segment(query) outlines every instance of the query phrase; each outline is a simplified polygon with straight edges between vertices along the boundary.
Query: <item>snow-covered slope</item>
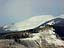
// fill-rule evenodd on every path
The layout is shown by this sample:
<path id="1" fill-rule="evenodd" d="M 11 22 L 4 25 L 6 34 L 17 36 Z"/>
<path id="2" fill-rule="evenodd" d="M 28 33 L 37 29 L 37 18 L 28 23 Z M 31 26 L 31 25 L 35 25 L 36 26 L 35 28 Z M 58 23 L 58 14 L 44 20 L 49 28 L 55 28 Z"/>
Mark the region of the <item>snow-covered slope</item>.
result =
<path id="1" fill-rule="evenodd" d="M 51 15 L 41 15 L 41 16 L 34 16 L 35 17 L 30 18 L 22 22 L 17 22 L 17 23 L 9 24 L 9 25 L 2 26 L 4 30 L 5 29 L 5 31 L 9 31 L 10 30 L 10 31 L 22 31 L 23 30 L 33 29 L 39 26 L 42 24 L 46 23 L 47 22 L 47 24 L 49 24 L 49 25 L 53 25 L 53 24 L 59 24 L 59 22 L 62 22 L 63 20 L 61 21 L 61 19 L 60 18 L 63 18 L 64 19 L 64 16 L 63 15 L 55 17 Z M 50 22 L 47 22 L 47 21 L 50 21 Z M 52 20 L 52 19 L 54 19 Z M 59 19 L 58 18 L 59 18 Z M 50 21 L 51 20 L 51 21 Z"/>
<path id="2" fill-rule="evenodd" d="M 28 38 L 26 38 L 20 39 L 20 43 L 18 39 L 18 43 L 16 42 L 12 39 L 0 39 L 0 48 L 64 48 L 64 41 L 61 40 L 56 37 L 55 32 L 53 32 L 53 28 L 49 28 L 51 27 L 47 28 L 45 28 L 47 29 L 43 31 L 39 31 L 39 33 L 32 34 L 32 37 Z"/>
<path id="3" fill-rule="evenodd" d="M 5 29 L 6 27 L 6 30 L 17 31 L 19 31 L 31 29 L 35 28 L 44 23 L 52 19 L 53 19 L 55 18 L 51 15 L 44 15 L 42 16 L 35 16 L 27 20 L 22 22 L 18 22 L 13 24 L 4 26 Z"/>
<path id="4" fill-rule="evenodd" d="M 48 26 L 48 27 L 46 27 L 46 29 L 43 32 L 42 29 L 39 31 L 39 33 L 32 34 L 34 36 L 30 38 L 19 39 L 21 40 L 21 44 L 22 44 L 22 41 L 25 41 L 24 43 L 31 47 L 31 45 L 30 44 L 33 44 L 34 47 L 36 46 L 36 48 L 37 48 L 37 45 L 36 44 L 38 44 L 41 48 L 43 48 L 43 47 L 47 47 L 47 45 L 51 45 L 52 47 L 49 47 L 49 48 L 52 48 L 53 47 L 53 48 L 55 48 L 54 46 L 64 46 L 64 41 L 63 41 L 57 38 L 55 32 L 53 32 L 54 29 L 51 27 Z M 28 43 L 26 41 L 28 41 Z M 36 44 L 33 43 L 36 43 Z M 33 42 L 32 41 L 33 41 Z M 29 42 L 30 42 L 30 43 Z M 29 44 L 28 44 L 29 43 Z M 43 45 L 44 44 L 44 45 Z"/>

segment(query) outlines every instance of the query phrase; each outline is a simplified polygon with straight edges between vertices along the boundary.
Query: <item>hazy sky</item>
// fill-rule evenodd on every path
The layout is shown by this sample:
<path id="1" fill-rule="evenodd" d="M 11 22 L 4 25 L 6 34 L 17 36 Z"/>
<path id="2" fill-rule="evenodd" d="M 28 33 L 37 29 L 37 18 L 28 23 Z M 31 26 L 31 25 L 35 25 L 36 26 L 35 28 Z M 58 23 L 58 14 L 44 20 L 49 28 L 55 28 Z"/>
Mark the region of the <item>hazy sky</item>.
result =
<path id="1" fill-rule="evenodd" d="M 22 21 L 30 17 L 38 15 L 52 15 L 57 16 L 63 14 L 64 14 L 64 0 L 0 0 L 0 24 L 6 24 L 19 21 Z"/>

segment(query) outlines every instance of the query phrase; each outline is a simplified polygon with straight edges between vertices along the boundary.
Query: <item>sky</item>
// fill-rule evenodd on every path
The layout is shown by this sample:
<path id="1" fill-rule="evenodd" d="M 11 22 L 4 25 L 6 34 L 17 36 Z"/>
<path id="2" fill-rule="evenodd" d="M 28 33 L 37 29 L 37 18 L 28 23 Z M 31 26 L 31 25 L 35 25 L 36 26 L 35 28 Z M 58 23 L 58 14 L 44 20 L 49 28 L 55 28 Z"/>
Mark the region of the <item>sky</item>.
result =
<path id="1" fill-rule="evenodd" d="M 34 16 L 45 15 L 51 15 L 56 16 L 63 15 L 64 13 L 64 0 L 0 0 L 0 25 L 5 24 L 14 23 L 15 22 L 22 21 Z"/>

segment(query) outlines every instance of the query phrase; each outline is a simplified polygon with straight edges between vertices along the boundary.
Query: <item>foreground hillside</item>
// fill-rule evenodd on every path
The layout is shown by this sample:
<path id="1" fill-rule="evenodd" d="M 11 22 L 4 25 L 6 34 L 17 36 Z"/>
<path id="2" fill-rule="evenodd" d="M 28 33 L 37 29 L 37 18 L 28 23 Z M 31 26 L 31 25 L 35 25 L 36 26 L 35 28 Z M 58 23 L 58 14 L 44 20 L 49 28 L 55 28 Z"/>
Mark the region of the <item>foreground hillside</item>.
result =
<path id="1" fill-rule="evenodd" d="M 12 39 L 0 39 L 0 48 L 64 48 L 64 41 L 63 41 L 59 38 L 60 39 L 57 38 L 55 32 L 53 32 L 53 28 L 47 27 L 43 29 L 45 30 L 43 32 L 42 28 L 40 31 L 39 29 L 39 33 L 34 33 L 29 36 L 29 38 L 25 38 L 21 39 L 16 42 Z"/>

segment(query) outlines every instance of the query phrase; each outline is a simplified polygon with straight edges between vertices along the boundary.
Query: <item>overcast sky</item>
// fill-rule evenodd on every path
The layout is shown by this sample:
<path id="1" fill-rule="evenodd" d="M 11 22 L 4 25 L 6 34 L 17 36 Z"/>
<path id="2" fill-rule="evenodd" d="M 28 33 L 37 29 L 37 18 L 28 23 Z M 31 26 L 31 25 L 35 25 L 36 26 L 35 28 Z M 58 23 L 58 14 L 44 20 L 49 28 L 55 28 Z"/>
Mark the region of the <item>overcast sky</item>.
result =
<path id="1" fill-rule="evenodd" d="M 30 17 L 38 15 L 51 15 L 56 16 L 64 14 L 64 0 L 0 0 L 0 24 L 6 24 L 15 22 L 22 21 Z"/>

